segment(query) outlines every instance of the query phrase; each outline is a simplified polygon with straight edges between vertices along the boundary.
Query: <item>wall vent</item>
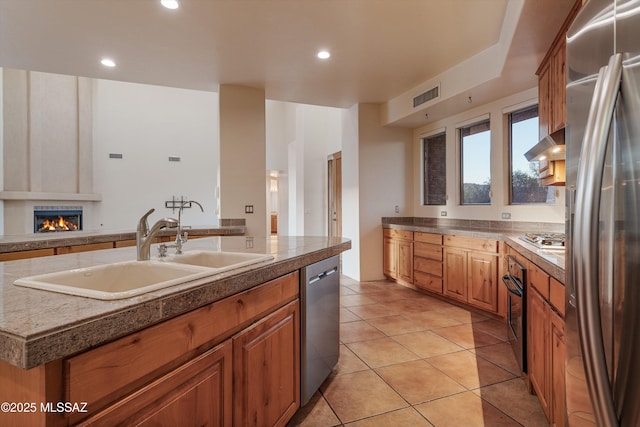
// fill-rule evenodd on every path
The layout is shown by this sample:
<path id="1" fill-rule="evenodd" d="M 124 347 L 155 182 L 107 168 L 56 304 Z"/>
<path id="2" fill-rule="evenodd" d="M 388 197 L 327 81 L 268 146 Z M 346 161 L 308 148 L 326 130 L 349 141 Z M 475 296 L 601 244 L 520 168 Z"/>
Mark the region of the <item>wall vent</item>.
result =
<path id="1" fill-rule="evenodd" d="M 438 85 L 418 95 L 413 98 L 413 107 L 415 108 L 430 101 L 434 100 L 439 98 L 439 85 Z"/>

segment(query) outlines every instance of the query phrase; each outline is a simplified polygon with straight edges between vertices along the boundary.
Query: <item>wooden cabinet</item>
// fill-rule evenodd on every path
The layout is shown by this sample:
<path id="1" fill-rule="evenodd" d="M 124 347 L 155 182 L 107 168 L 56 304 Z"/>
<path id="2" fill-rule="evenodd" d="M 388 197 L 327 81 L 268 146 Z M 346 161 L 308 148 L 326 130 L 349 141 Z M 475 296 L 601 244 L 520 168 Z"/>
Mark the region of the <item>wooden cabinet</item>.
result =
<path id="1" fill-rule="evenodd" d="M 565 329 L 565 323 L 562 317 L 553 311 L 550 311 L 551 340 L 550 345 L 551 354 L 550 371 L 551 384 L 550 409 L 550 420 L 552 426 L 561 427 L 565 427 L 565 360 L 566 352 Z"/>
<path id="2" fill-rule="evenodd" d="M 68 402 L 85 403 L 87 412 L 71 412 L 63 413 L 43 411 L 25 414 L 0 413 L 0 425 L 30 425 L 53 426 L 79 425 L 96 426 L 132 425 L 171 426 L 185 425 L 238 426 L 278 426 L 286 424 L 300 404 L 300 358 L 299 275 L 296 271 L 76 355 L 27 370 L 0 362 L 0 401 Z"/>
<path id="3" fill-rule="evenodd" d="M 527 307 L 528 341 L 527 345 L 529 382 L 536 395 L 537 395 L 545 415 L 549 418 L 550 413 L 549 394 L 550 396 L 549 371 L 549 345 L 550 335 L 549 331 L 550 313 L 549 307 L 542 296 L 535 289 L 529 288 L 527 295 Z"/>
<path id="4" fill-rule="evenodd" d="M 537 71 L 538 79 L 538 90 L 539 140 L 548 135 L 552 135 L 554 139 L 564 139 L 564 130 L 566 123 L 566 32 L 573 21 L 582 4 L 582 0 L 576 0 L 574 4 Z M 541 161 L 539 165 L 539 175 L 542 186 L 565 185 L 565 160 L 553 160 L 551 161 Z"/>
<path id="5" fill-rule="evenodd" d="M 398 281 L 398 282 L 408 284 L 413 284 L 413 232 L 409 231 L 393 229 L 383 229 L 383 273 L 388 277 Z"/>
<path id="6" fill-rule="evenodd" d="M 284 426 L 293 415 L 300 405 L 300 377 L 299 302 L 295 301 L 273 313 L 264 319 L 233 338 L 234 354 L 234 425 L 239 427 L 260 426 Z"/>
<path id="7" fill-rule="evenodd" d="M 565 398 L 564 381 L 565 347 L 564 324 L 564 286 L 533 263 L 529 263 L 528 273 L 527 306 L 527 325 L 528 339 L 527 343 L 528 365 L 528 376 L 531 389 L 537 395 L 543 409 L 552 426 L 564 426 L 564 402 Z"/>
<path id="8" fill-rule="evenodd" d="M 550 61 L 551 78 L 550 95 L 550 102 L 551 108 L 549 120 L 549 132 L 552 133 L 565 128 L 566 119 L 566 41 L 565 37 L 560 37 L 551 52 Z M 566 33 L 566 29 L 563 34 Z"/>
<path id="9" fill-rule="evenodd" d="M 444 236 L 444 294 L 449 297 L 493 313 L 498 313 L 499 309 L 498 300 L 499 296 L 498 275 L 498 242 L 494 240 L 453 236 Z"/>
<path id="10" fill-rule="evenodd" d="M 448 297 L 455 299 L 462 302 L 467 302 L 467 251 L 462 249 L 456 248 L 444 247 L 444 269 L 445 273 L 444 284 L 444 294 Z"/>
<path id="11" fill-rule="evenodd" d="M 496 255 L 473 252 L 467 253 L 468 281 L 467 299 L 468 303 L 482 309 L 493 312 L 497 312 L 498 304 L 498 258 Z"/>
<path id="12" fill-rule="evenodd" d="M 79 425 L 84 426 L 103 426 L 108 427 L 118 425 L 155 426 L 199 425 L 232 426 L 232 345 L 230 339 L 222 344 L 208 351 L 149 384 L 132 394 L 105 409 Z"/>
<path id="13" fill-rule="evenodd" d="M 413 282 L 415 286 L 439 294 L 443 294 L 443 258 L 442 235 L 430 233 L 418 232 L 414 232 L 413 263 Z"/>

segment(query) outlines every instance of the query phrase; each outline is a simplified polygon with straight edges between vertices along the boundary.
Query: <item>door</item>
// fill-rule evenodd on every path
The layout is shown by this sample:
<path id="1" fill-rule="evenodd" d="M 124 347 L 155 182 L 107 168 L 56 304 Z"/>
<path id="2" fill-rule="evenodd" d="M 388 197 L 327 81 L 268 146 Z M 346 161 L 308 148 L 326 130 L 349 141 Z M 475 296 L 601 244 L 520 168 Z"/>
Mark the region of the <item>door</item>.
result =
<path id="1" fill-rule="evenodd" d="M 468 253 L 468 303 L 488 311 L 497 312 L 498 292 L 498 278 L 497 267 L 498 259 L 497 255 L 493 255 L 471 252 Z"/>
<path id="2" fill-rule="evenodd" d="M 342 210 L 342 181 L 341 152 L 338 152 L 328 156 L 328 233 L 329 237 L 340 237 L 342 234 L 341 208 Z"/>
<path id="3" fill-rule="evenodd" d="M 300 335 L 299 300 L 295 300 L 233 337 L 234 415 L 234 425 L 239 427 L 264 426 L 284 426 L 300 406 Z"/>
<path id="4" fill-rule="evenodd" d="M 232 346 L 229 340 L 193 359 L 139 390 L 109 406 L 81 424 L 87 426 L 105 426 L 126 425 L 166 427 L 182 425 L 231 427 L 232 420 Z"/>
<path id="5" fill-rule="evenodd" d="M 445 273 L 444 288 L 444 295 L 463 302 L 467 302 L 467 251 L 461 249 L 445 247 L 444 250 L 444 269 Z"/>

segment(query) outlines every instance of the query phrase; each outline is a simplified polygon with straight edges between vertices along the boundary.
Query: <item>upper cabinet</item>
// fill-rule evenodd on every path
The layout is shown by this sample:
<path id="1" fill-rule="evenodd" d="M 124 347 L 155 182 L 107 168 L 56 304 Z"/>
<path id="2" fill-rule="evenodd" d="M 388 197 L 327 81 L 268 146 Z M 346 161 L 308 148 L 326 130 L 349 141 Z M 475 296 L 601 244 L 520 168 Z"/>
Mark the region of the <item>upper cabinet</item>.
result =
<path id="1" fill-rule="evenodd" d="M 549 135 L 560 144 L 564 144 L 564 130 L 566 122 L 566 32 L 573 21 L 582 4 L 582 0 L 576 0 L 561 28 L 536 72 L 539 78 L 539 136 L 541 140 Z M 565 160 L 547 160 L 541 159 L 539 174 L 543 185 L 564 185 L 565 179 Z"/>
<path id="2" fill-rule="evenodd" d="M 566 120 L 566 33 L 582 5 L 582 0 L 576 0 L 573 6 L 539 67 L 536 73 L 539 78 L 539 109 L 540 139 L 553 133 L 564 129 Z"/>

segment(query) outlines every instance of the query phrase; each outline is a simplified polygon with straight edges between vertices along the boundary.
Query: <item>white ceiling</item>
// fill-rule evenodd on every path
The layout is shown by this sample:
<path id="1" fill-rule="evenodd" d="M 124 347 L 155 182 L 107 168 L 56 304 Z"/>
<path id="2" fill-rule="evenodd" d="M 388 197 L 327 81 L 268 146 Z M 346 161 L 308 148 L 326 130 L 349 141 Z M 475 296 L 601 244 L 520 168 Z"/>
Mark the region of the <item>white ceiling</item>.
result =
<path id="1" fill-rule="evenodd" d="M 518 19 L 515 32 L 507 42 L 508 52 L 500 77 L 478 85 L 477 94 L 483 100 L 533 87 L 536 83 L 535 71 L 574 0 L 180 0 L 181 7 L 174 11 L 163 8 L 157 0 L 0 0 L 0 66 L 5 67 L 203 90 L 216 92 L 220 84 L 233 84 L 264 88 L 268 99 L 347 108 L 357 103 L 384 103 L 412 89 L 502 41 L 510 19 Z M 398 125 L 415 126 L 425 121 L 423 113 L 398 121 Z M 518 17 L 507 14 L 509 2 L 524 3 Z M 330 50 L 333 56 L 325 62 L 314 57 L 321 47 Z M 113 57 L 118 67 L 108 69 L 99 64 L 103 56 Z"/>

